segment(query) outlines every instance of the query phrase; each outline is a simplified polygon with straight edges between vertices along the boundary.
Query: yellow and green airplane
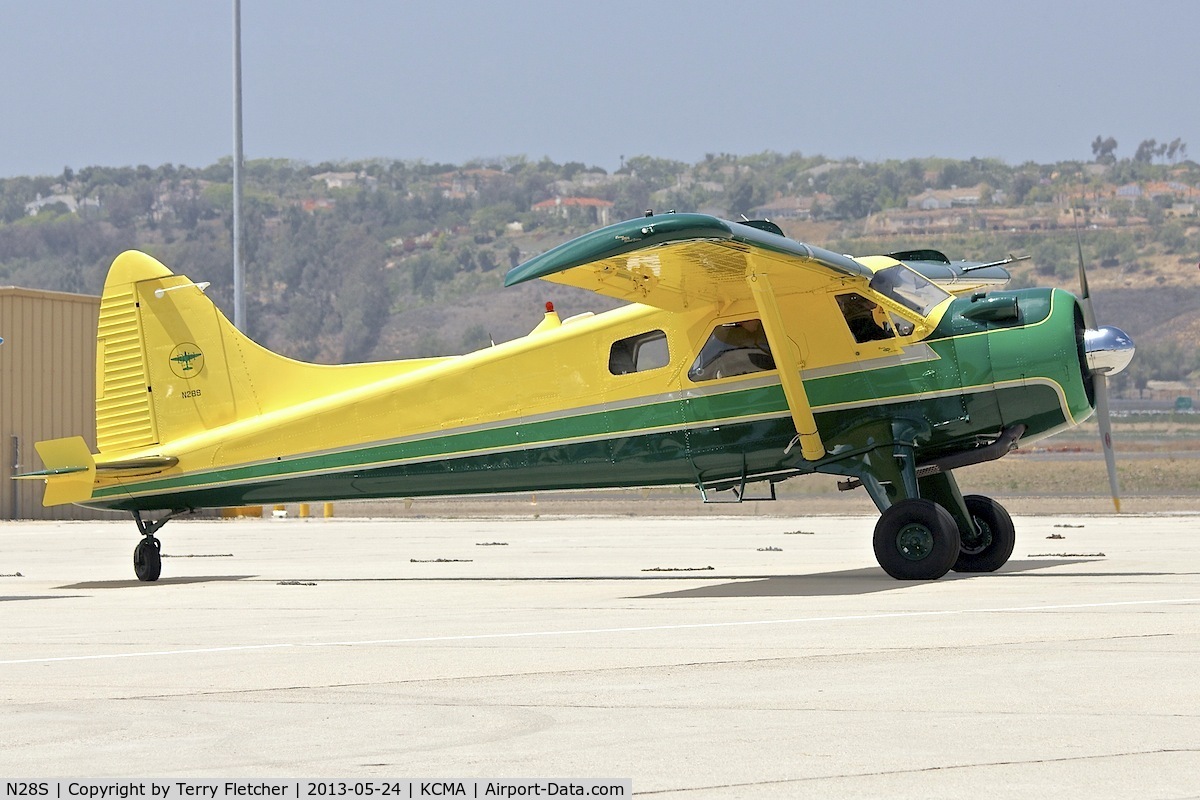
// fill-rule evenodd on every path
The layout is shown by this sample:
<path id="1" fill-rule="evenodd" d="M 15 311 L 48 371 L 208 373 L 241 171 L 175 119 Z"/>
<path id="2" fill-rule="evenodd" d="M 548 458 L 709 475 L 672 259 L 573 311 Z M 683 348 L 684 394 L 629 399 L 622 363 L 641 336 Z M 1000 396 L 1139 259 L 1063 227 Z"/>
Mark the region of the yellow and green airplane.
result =
<path id="1" fill-rule="evenodd" d="M 1006 509 L 988 497 L 961 495 L 952 470 L 1001 457 L 1017 446 L 1082 423 L 1105 400 L 1104 376 L 1124 369 L 1133 354 L 1133 343 L 1116 328 L 1096 328 L 1086 287 L 1081 298 L 1059 289 L 1006 290 L 1006 262 L 956 263 L 931 250 L 854 258 L 794 241 L 769 221 L 732 222 L 701 214 L 668 213 L 630 220 L 587 233 L 510 270 L 507 286 L 541 277 L 630 302 L 617 310 L 562 319 L 550 308 L 530 335 L 460 356 L 332 366 L 297 362 L 268 351 L 240 333 L 194 283 L 141 252 L 129 251 L 115 259 L 104 286 L 97 337 L 96 454 L 78 436 L 38 443 L 45 470 L 24 476 L 46 480 L 45 505 L 71 503 L 132 512 L 142 536 L 133 556 L 138 579 L 153 581 L 161 574 L 158 531 L 172 516 L 199 508 L 323 500 L 691 484 L 710 497 L 746 498 L 752 484 L 773 496 L 776 482 L 814 472 L 845 476 L 845 488 L 864 487 L 881 512 L 873 539 L 882 569 L 898 579 L 937 579 L 949 571 L 992 572 L 1010 558 L 1014 527 Z"/>

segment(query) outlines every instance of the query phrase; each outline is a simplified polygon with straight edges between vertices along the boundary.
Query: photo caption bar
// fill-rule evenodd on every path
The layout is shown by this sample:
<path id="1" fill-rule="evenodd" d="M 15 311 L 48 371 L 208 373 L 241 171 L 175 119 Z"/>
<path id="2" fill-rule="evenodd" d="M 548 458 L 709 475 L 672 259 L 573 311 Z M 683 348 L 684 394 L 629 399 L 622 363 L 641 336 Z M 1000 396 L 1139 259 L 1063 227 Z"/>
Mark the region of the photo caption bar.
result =
<path id="1" fill-rule="evenodd" d="M 135 797 L 156 800 L 243 800 L 247 798 L 284 798 L 288 800 L 313 800 L 317 798 L 418 798 L 428 797 L 499 798 L 503 799 L 564 797 L 623 798 L 632 797 L 632 779 L 599 780 L 559 779 L 461 779 L 453 780 L 383 779 L 376 778 L 359 780 L 233 780 L 121 779 L 5 780 L 0 800 L 31 798 L 35 800 L 130 800 Z"/>

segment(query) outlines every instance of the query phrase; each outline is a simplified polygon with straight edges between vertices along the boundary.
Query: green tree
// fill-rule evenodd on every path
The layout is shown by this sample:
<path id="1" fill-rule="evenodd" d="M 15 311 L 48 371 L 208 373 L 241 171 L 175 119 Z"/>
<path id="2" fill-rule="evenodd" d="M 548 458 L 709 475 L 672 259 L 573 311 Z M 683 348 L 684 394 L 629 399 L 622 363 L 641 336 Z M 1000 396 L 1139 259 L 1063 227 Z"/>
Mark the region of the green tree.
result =
<path id="1" fill-rule="evenodd" d="M 1142 141 L 1139 145 L 1133 158 L 1135 162 L 1146 164 L 1151 163 L 1157 151 L 1157 143 L 1155 139 L 1148 139 Z"/>
<path id="2" fill-rule="evenodd" d="M 494 251 L 487 247 L 479 249 L 475 259 L 479 269 L 485 273 L 494 269 L 498 266 Z"/>
<path id="3" fill-rule="evenodd" d="M 1110 136 L 1105 139 L 1098 135 L 1092 144 L 1092 152 L 1096 163 L 1103 164 L 1110 164 L 1115 163 L 1116 159 L 1114 154 L 1118 144 L 1116 139 Z"/>
<path id="4" fill-rule="evenodd" d="M 1126 225 L 1133 210 L 1132 204 L 1126 199 L 1120 198 L 1111 202 L 1109 206 L 1109 212 L 1117 221 L 1119 225 Z"/>
<path id="5" fill-rule="evenodd" d="M 1025 203 L 1031 191 L 1037 186 L 1038 180 L 1035 176 L 1026 171 L 1022 171 L 1013 176 L 1011 187 L 1011 200 L 1016 204 L 1021 205 Z"/>
<path id="6" fill-rule="evenodd" d="M 1071 247 L 1065 239 L 1061 237 L 1044 238 L 1036 242 L 1030 249 L 1034 268 L 1038 273 L 1066 277 L 1075 266 L 1074 253 Z"/>
<path id="7" fill-rule="evenodd" d="M 876 182 L 864 175 L 857 168 L 842 172 L 830 182 L 829 193 L 835 198 L 834 213 L 842 218 L 859 219 L 881 209 L 878 200 L 879 188 Z"/>
<path id="8" fill-rule="evenodd" d="M 623 170 L 650 185 L 653 190 L 667 187 L 675 183 L 679 177 L 688 169 L 688 165 L 683 162 L 667 159 L 644 156 L 635 156 L 626 161 Z"/>
<path id="9" fill-rule="evenodd" d="M 728 205 L 729 213 L 734 216 L 747 215 L 758 205 L 765 201 L 764 192 L 751 175 L 743 175 L 736 179 L 730 187 L 728 193 Z"/>
<path id="10" fill-rule="evenodd" d="M 1188 245 L 1188 238 L 1184 227 L 1178 220 L 1172 220 L 1163 223 L 1158 229 L 1157 239 L 1163 246 L 1166 253 L 1175 254 L 1184 252 Z"/>

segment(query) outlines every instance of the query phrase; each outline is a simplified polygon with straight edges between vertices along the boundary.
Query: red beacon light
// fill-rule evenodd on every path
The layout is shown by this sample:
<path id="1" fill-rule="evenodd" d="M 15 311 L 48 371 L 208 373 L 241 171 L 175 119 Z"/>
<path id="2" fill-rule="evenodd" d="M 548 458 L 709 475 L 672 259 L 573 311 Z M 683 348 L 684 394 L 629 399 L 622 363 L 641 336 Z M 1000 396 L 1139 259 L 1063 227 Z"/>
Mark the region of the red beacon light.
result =
<path id="1" fill-rule="evenodd" d="M 546 301 L 545 306 L 546 310 L 543 319 L 534 330 L 533 333 L 537 333 L 559 327 L 561 322 L 555 310 L 552 302 Z"/>

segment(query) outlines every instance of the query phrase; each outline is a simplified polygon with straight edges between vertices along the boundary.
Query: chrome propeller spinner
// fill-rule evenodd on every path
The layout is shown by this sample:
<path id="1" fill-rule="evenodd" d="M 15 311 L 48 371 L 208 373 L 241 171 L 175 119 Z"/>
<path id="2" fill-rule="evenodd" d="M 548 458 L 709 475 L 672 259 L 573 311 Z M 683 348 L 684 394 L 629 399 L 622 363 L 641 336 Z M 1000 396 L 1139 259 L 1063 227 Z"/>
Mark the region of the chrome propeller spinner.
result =
<path id="1" fill-rule="evenodd" d="M 1084 334 L 1084 345 L 1087 364 L 1092 373 L 1102 375 L 1106 377 L 1120 373 L 1130 364 L 1135 352 L 1135 347 L 1131 338 L 1122 330 L 1113 326 L 1104 326 L 1094 330 L 1086 330 Z"/>

